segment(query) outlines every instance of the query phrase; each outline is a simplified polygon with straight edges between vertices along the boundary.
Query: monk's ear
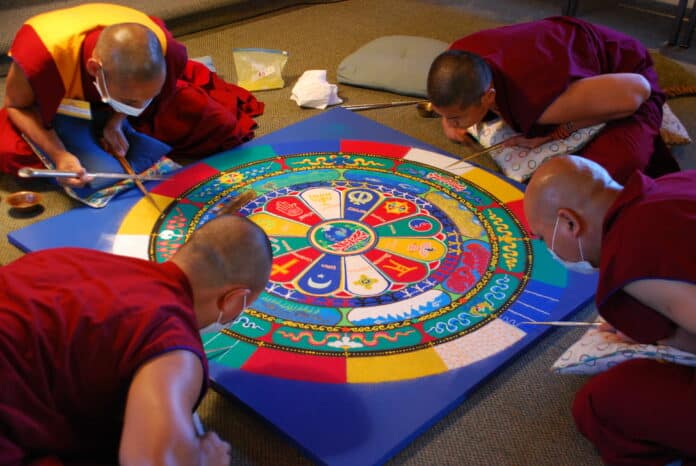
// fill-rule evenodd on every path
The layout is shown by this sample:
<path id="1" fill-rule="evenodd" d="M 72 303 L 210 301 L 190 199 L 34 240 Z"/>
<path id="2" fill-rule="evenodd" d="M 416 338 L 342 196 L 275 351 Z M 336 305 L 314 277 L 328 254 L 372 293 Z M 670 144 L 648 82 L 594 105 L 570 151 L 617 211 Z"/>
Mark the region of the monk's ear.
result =
<path id="1" fill-rule="evenodd" d="M 248 288 L 234 286 L 218 298 L 218 303 L 217 301 L 218 308 L 223 314 L 223 321 L 229 321 L 233 320 L 243 311 L 244 311 L 247 304 L 247 297 L 251 295 L 251 290 Z"/>
<path id="2" fill-rule="evenodd" d="M 485 91 L 483 96 L 482 98 L 482 102 L 488 107 L 490 107 L 495 103 L 496 91 L 492 84 L 491 84 L 489 88 Z"/>
<path id="3" fill-rule="evenodd" d="M 102 66 L 100 61 L 94 57 L 90 57 L 87 61 L 86 66 L 88 73 L 95 78 L 99 70 Z"/>
<path id="4" fill-rule="evenodd" d="M 571 209 L 565 208 L 560 208 L 558 211 L 558 227 L 559 233 L 569 235 L 576 238 L 584 232 L 585 227 L 585 223 L 581 216 L 578 213 Z"/>

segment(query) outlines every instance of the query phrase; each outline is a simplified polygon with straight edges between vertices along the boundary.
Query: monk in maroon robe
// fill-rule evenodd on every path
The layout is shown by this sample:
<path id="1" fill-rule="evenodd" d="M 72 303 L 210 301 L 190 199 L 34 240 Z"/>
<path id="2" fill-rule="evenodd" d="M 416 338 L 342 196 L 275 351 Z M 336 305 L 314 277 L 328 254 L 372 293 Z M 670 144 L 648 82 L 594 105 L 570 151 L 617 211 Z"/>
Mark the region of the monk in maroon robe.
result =
<path id="1" fill-rule="evenodd" d="M 652 344 L 663 344 L 696 354 L 696 249 L 690 234 L 696 227 L 696 170 L 679 172 L 652 179 L 636 171 L 622 187 L 598 164 L 578 156 L 559 156 L 544 163 L 533 175 L 526 190 L 524 208 L 530 227 L 569 268 L 600 269 L 596 303 L 600 315 L 608 322 L 606 330 L 614 330 L 628 340 Z M 696 464 L 696 368 L 649 359 L 640 359 L 622 363 L 592 378 L 576 395 L 572 411 L 579 430 L 595 444 L 605 462 L 614 465 L 664 465 L 680 458 L 684 464 Z"/>
<path id="2" fill-rule="evenodd" d="M 121 127 L 126 117 L 135 129 L 172 146 L 171 156 L 202 157 L 237 145 L 253 137 L 254 117 L 262 113 L 263 105 L 244 89 L 225 82 L 201 64 L 188 60 L 186 48 L 174 39 L 161 20 L 124 6 L 105 4 L 84 4 L 75 7 L 52 11 L 30 18 L 16 34 L 10 52 L 13 62 L 8 73 L 4 108 L 0 112 L 0 172 L 13 173 L 22 166 L 43 166 L 22 137 L 27 137 L 61 169 L 84 172 L 79 160 L 67 151 L 50 125 L 63 99 L 87 101 L 111 113 L 103 129 L 102 145 L 114 155 L 122 156 L 127 152 L 128 144 Z M 66 184 L 80 187 L 86 180 L 82 177 L 68 180 Z"/>
<path id="3" fill-rule="evenodd" d="M 441 116 L 446 135 L 454 140 L 462 140 L 466 135 L 466 129 L 492 113 L 496 114 L 521 135 L 510 141 L 509 145 L 535 147 L 551 140 L 568 137 L 575 130 L 601 123 L 607 124 L 598 135 L 581 150 L 580 154 L 603 165 L 618 181 L 623 182 L 637 169 L 653 176 L 679 170 L 678 165 L 659 135 L 665 96 L 658 86 L 656 73 L 649 52 L 636 40 L 604 27 L 593 25 L 575 18 L 555 17 L 538 21 L 507 26 L 478 32 L 458 40 L 433 62 L 428 78 L 428 92 L 434 108 Z"/>
<path id="4" fill-rule="evenodd" d="M 30 253 L 0 269 L 0 466 L 154 465 L 211 466 L 230 465 L 230 445 L 212 431 L 198 433 L 193 415 L 208 387 L 208 363 L 199 332 L 209 333 L 231 323 L 265 289 L 272 265 L 272 252 L 266 233 L 251 221 L 238 215 L 221 215 L 202 226 L 168 261 L 161 263 L 78 248 L 57 248 Z"/>

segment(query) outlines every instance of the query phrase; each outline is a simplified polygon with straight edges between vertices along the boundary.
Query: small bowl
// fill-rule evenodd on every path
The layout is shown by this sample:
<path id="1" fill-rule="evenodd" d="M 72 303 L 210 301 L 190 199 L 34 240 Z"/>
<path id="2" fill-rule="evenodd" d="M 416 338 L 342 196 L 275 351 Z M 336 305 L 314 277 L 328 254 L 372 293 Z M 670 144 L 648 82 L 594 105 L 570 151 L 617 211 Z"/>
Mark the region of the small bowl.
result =
<path id="1" fill-rule="evenodd" d="M 39 208 L 41 205 L 42 196 L 38 193 L 31 191 L 21 191 L 8 195 L 6 198 L 6 202 L 15 210 L 27 212 Z"/>
<path id="2" fill-rule="evenodd" d="M 435 118 L 441 116 L 436 112 L 435 112 L 432 106 L 432 102 L 419 102 L 416 107 L 418 112 L 421 117 L 428 118 Z"/>

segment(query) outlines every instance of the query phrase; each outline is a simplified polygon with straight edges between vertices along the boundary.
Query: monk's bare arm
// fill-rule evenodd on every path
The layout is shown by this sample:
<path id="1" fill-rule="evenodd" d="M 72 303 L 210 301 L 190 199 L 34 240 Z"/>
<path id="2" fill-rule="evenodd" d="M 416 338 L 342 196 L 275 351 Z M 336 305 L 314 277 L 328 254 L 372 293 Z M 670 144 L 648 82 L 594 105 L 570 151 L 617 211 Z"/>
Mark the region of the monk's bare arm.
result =
<path id="1" fill-rule="evenodd" d="M 660 342 L 689 352 L 696 353 L 696 285 L 687 282 L 653 279 L 632 282 L 624 287 L 624 291 L 642 303 L 659 312 L 677 324 L 678 328 L 673 336 Z"/>
<path id="2" fill-rule="evenodd" d="M 615 73 L 595 76 L 579 80 L 570 84 L 567 90 L 556 99 L 544 112 L 538 120 L 538 124 L 558 124 L 570 122 L 574 123 L 575 128 L 581 128 L 608 121 L 627 117 L 631 115 L 650 97 L 651 91 L 650 84 L 642 75 L 631 73 Z"/>
<path id="3" fill-rule="evenodd" d="M 69 170 L 79 172 L 84 171 L 79 161 L 74 155 L 67 151 L 64 145 L 54 130 L 45 128 L 42 123 L 34 92 L 28 80 L 20 67 L 13 63 L 9 69 L 6 81 L 6 88 L 4 102 L 10 120 L 19 131 L 28 137 L 31 141 L 45 152 L 53 161 L 58 169 Z M 76 179 L 65 179 L 65 184 L 73 186 L 83 185 L 85 180 Z"/>
<path id="4" fill-rule="evenodd" d="M 138 370 L 131 384 L 128 394 L 123 431 L 120 446 L 119 463 L 124 466 L 153 465 L 151 464 L 186 466 L 200 465 L 220 466 L 229 464 L 229 445 L 218 438 L 216 434 L 210 432 L 201 438 L 197 436 L 192 419 L 193 408 L 199 395 L 202 382 L 203 372 L 200 360 L 192 352 L 184 350 L 176 350 L 157 357 L 147 363 Z"/>
<path id="5" fill-rule="evenodd" d="M 56 162 L 64 154 L 68 152 L 54 130 L 44 128 L 35 99 L 34 93 L 27 79 L 21 69 L 14 62 L 10 67 L 6 81 L 6 89 L 4 105 L 7 109 L 8 116 L 14 125 L 37 145 L 44 150 L 49 157 Z"/>

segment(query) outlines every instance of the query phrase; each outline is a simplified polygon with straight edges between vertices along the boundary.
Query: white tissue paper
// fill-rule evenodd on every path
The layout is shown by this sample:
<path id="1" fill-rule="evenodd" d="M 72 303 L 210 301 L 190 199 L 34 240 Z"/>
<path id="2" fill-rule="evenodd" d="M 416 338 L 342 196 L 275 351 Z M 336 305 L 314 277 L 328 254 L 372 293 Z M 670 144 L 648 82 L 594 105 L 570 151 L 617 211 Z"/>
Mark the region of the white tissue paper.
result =
<path id="1" fill-rule="evenodd" d="M 291 99 L 295 101 L 299 106 L 312 108 L 323 109 L 330 105 L 340 104 L 344 101 L 337 96 L 338 90 L 337 85 L 328 83 L 326 76 L 326 70 L 309 70 L 304 72 L 292 89 Z"/>

